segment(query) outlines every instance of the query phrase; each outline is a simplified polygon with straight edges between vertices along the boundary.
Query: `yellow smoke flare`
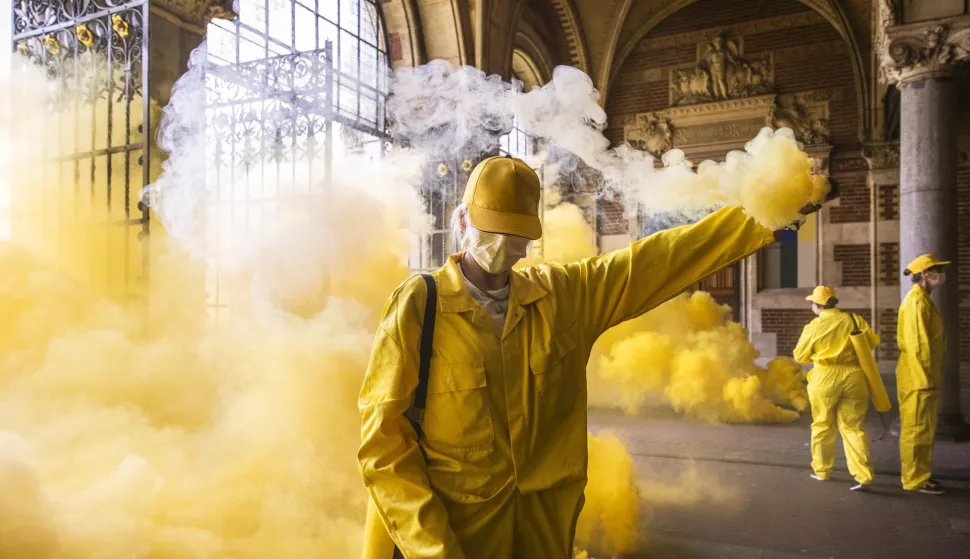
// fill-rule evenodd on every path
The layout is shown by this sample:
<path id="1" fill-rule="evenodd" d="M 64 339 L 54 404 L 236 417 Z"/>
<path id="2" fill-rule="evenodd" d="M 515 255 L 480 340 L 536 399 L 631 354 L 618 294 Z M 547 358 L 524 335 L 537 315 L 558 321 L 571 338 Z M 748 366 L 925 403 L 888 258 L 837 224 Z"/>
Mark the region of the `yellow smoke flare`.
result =
<path id="1" fill-rule="evenodd" d="M 589 460 L 588 471 L 588 482 L 585 494 L 586 501 L 577 526 L 576 541 L 579 546 L 592 547 L 610 555 L 634 550 L 637 544 L 641 505 L 633 460 L 620 440 L 609 432 L 596 436 L 588 435 Z"/>

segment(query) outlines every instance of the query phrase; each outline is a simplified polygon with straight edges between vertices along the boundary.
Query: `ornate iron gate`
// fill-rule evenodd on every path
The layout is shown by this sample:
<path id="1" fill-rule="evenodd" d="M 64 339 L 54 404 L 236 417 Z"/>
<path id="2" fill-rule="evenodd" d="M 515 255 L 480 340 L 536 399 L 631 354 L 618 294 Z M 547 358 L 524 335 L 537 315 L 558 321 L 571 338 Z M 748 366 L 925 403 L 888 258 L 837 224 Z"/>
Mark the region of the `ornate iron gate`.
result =
<path id="1" fill-rule="evenodd" d="M 85 249 L 98 258 L 84 258 L 79 274 L 87 274 L 94 286 L 118 297 L 136 297 L 148 274 L 148 253 L 149 211 L 140 201 L 140 191 L 150 180 L 150 108 L 144 97 L 148 89 L 149 0 L 13 0 L 13 41 L 15 51 L 44 70 L 51 82 L 45 102 L 48 115 L 34 125 L 43 131 L 43 142 L 29 147 L 31 159 L 18 165 L 17 182 L 29 185 L 29 196 L 22 187 L 12 193 L 12 235 L 24 241 L 59 250 L 62 257 L 70 257 L 70 252 Z M 76 227 L 93 223 L 106 224 L 101 234 L 83 235 L 91 246 L 77 247 Z"/>
<path id="2" fill-rule="evenodd" d="M 386 147 L 385 108 L 388 85 L 387 37 L 377 0 L 252 0 L 240 4 L 237 20 L 214 22 L 208 26 L 206 73 L 207 107 L 207 160 L 208 220 L 216 225 L 209 228 L 212 263 L 207 279 L 208 307 L 216 316 L 231 303 L 220 273 L 220 231 L 257 234 L 279 223 L 281 205 L 328 190 L 334 158 L 345 152 L 367 152 L 380 157 Z"/>

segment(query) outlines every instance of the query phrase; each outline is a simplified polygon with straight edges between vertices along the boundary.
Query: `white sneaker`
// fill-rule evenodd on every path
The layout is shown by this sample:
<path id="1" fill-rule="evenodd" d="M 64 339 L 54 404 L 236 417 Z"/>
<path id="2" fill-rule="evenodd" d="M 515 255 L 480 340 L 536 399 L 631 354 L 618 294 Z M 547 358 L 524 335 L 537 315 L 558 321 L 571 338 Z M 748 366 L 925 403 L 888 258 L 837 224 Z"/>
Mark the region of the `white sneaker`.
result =
<path id="1" fill-rule="evenodd" d="M 863 492 L 868 491 L 869 487 L 867 484 L 857 483 L 849 487 L 850 492 L 851 491 L 858 491 Z"/>
<path id="2" fill-rule="evenodd" d="M 945 492 L 937 486 L 931 486 L 927 484 L 917 490 L 920 493 L 930 495 L 943 495 Z"/>
<path id="3" fill-rule="evenodd" d="M 814 474 L 810 474 L 810 477 L 815 480 L 820 481 L 829 481 L 827 480 L 829 479 L 820 477 L 813 473 Z"/>

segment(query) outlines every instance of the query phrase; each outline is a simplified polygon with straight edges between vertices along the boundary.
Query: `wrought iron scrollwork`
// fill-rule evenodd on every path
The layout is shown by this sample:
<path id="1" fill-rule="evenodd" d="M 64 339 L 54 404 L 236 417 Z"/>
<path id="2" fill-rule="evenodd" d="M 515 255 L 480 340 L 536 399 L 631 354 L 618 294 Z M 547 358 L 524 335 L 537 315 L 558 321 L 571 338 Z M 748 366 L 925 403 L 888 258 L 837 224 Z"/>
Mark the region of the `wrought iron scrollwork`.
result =
<path id="1" fill-rule="evenodd" d="M 208 65 L 207 70 L 207 101 L 209 108 L 209 126 L 220 147 L 211 152 L 212 162 L 218 165 L 230 163 L 226 156 L 232 154 L 231 163 L 248 168 L 264 161 L 279 163 L 286 161 L 312 160 L 320 156 L 323 148 L 318 136 L 322 136 L 332 117 L 327 88 L 327 75 L 333 71 L 326 49 L 285 55 L 230 66 Z"/>
<path id="2" fill-rule="evenodd" d="M 143 1 L 131 2 L 120 0 L 71 0 L 56 2 L 41 0 L 16 0 L 14 7 L 14 31 L 15 51 L 29 61 L 44 68 L 47 76 L 59 85 L 50 92 L 47 102 L 52 110 L 58 110 L 76 101 L 90 103 L 99 99 L 128 100 L 142 96 L 142 54 L 145 47 Z"/>

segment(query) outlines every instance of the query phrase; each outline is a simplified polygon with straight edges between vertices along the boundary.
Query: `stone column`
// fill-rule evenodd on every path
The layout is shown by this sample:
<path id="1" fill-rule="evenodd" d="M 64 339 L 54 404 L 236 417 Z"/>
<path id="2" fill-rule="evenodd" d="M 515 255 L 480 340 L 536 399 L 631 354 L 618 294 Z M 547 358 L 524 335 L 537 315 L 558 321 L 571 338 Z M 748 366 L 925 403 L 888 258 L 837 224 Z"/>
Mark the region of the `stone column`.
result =
<path id="1" fill-rule="evenodd" d="M 902 267 L 921 253 L 932 253 L 939 258 L 954 261 L 949 281 L 943 288 L 933 293 L 933 299 L 942 315 L 948 347 L 942 374 L 939 438 L 963 438 L 967 431 L 960 405 L 959 348 L 959 296 L 955 262 L 957 257 L 956 172 L 957 143 L 955 121 L 957 108 L 955 83 L 952 78 L 957 64 L 970 57 L 970 16 L 938 21 L 888 27 L 885 33 L 882 67 L 885 76 L 897 84 L 901 91 L 900 189 L 900 263 Z M 912 285 L 909 279 L 901 275 L 900 296 L 904 297 Z"/>

